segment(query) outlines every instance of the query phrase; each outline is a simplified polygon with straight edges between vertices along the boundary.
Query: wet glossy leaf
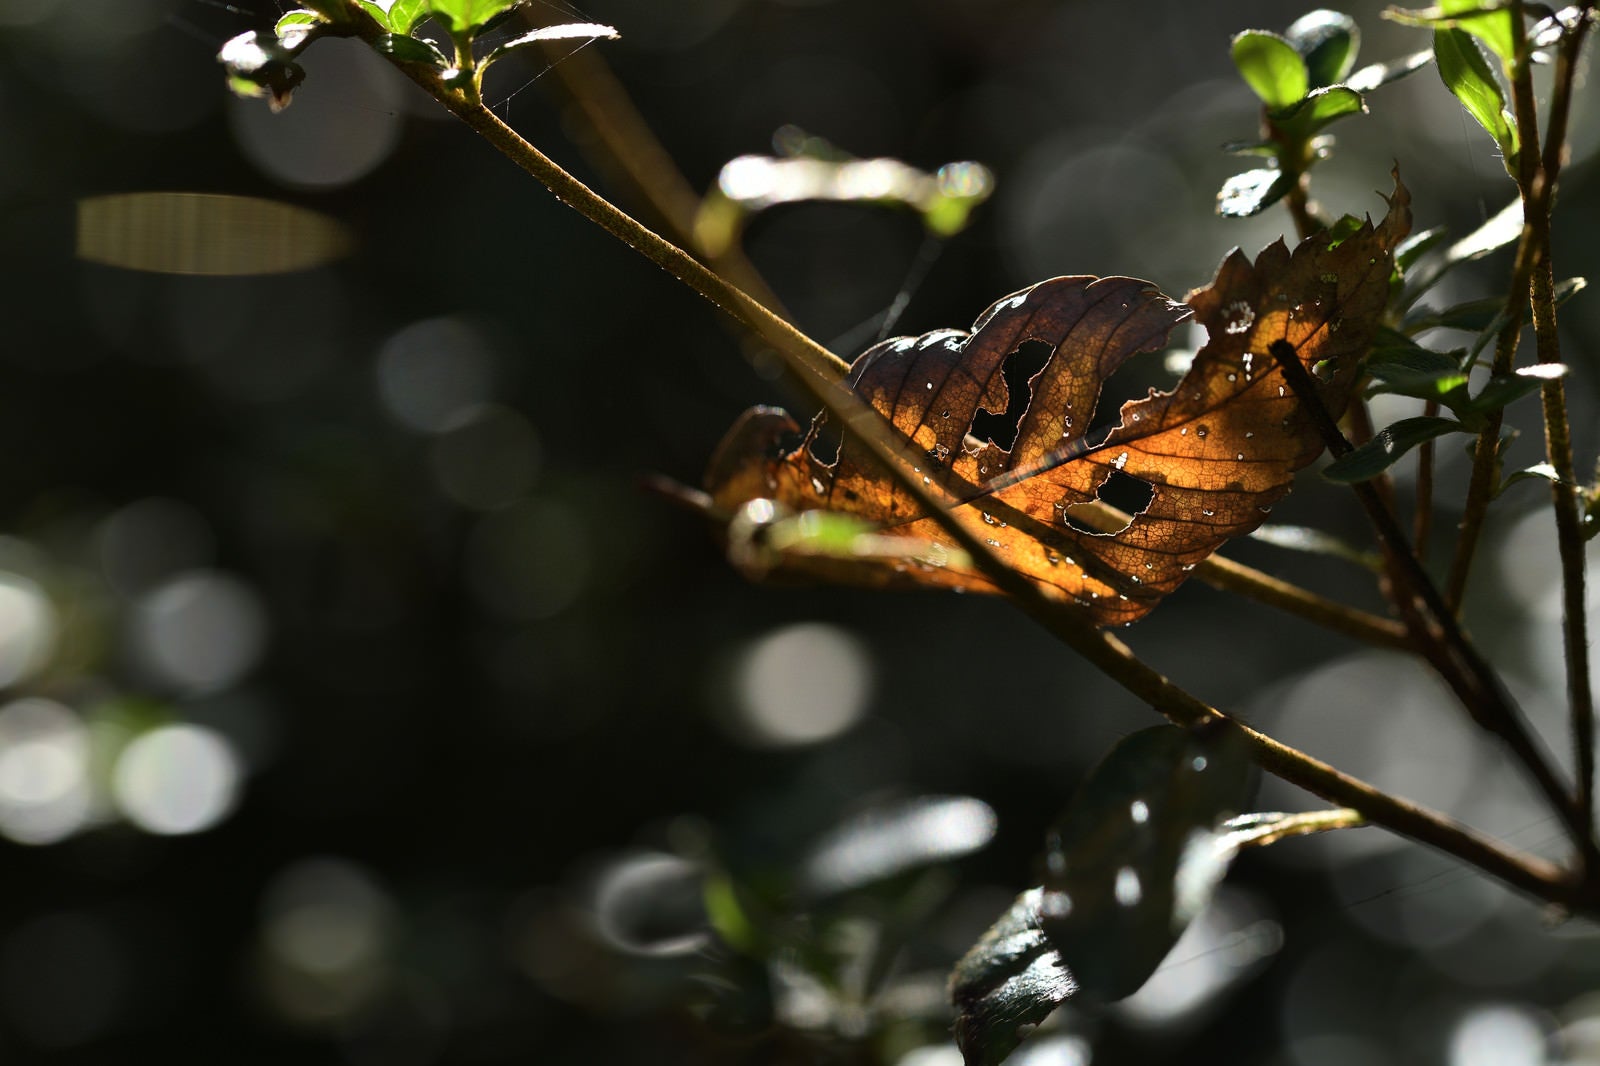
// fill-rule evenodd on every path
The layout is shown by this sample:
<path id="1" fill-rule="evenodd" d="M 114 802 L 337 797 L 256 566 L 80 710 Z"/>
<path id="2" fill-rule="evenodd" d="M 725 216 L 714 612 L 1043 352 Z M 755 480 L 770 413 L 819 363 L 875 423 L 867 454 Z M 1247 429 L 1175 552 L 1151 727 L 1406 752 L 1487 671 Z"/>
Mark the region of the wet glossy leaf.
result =
<path id="1" fill-rule="evenodd" d="M 616 29 L 610 26 L 596 23 L 568 23 L 541 27 L 513 38 L 499 45 L 485 55 L 480 65 L 485 67 L 512 52 L 553 40 L 575 40 L 590 41 L 600 39 L 617 39 L 619 35 Z"/>
<path id="2" fill-rule="evenodd" d="M 1232 46 L 1232 59 L 1242 77 L 1269 110 L 1283 109 L 1301 100 L 1310 88 L 1306 63 L 1294 45 L 1279 35 L 1264 31 L 1247 31 L 1234 36 Z"/>
<path id="3" fill-rule="evenodd" d="M 1368 357 L 1367 366 L 1369 371 L 1381 384 L 1369 389 L 1369 394 L 1390 393 L 1449 403 L 1449 397 L 1458 393 L 1464 400 L 1468 375 L 1462 368 L 1459 351 L 1453 355 L 1424 348 L 1412 343 L 1376 347 Z"/>
<path id="4" fill-rule="evenodd" d="M 1105 379 L 1137 353 L 1161 348 L 1172 328 L 1192 314 L 1140 280 L 1080 276 L 1051 279 L 1001 300 L 981 316 L 973 332 L 946 330 L 881 343 L 856 358 L 847 381 L 885 420 L 876 430 L 894 435 L 913 456 L 913 474 L 952 501 L 954 516 L 1047 594 L 1079 603 L 1100 624 L 1122 624 L 1143 616 L 1225 541 L 1253 530 L 1324 444 L 1268 351 L 1279 340 L 1290 344 L 1308 369 L 1324 363 L 1321 386 L 1327 406 L 1342 412 L 1387 298 L 1392 249 L 1409 227 L 1408 193 L 1399 183 L 1382 225 L 1365 224 L 1336 247 L 1324 233 L 1290 251 L 1280 240 L 1252 262 L 1236 251 L 1223 263 L 1214 281 L 1187 299 L 1210 338 L 1174 391 L 1129 401 L 1110 430 L 1099 429 L 1096 408 Z M 939 522 L 883 474 L 861 443 L 847 436 L 832 463 L 822 458 L 817 428 L 797 447 L 783 442 L 796 423 L 769 408 L 743 417 L 714 455 L 706 483 L 717 513 L 734 516 L 751 500 L 772 500 L 794 512 L 831 509 L 876 522 L 881 532 L 941 546 L 952 552 L 947 564 L 881 558 L 805 557 L 786 564 L 783 571 L 884 587 L 941 587 L 993 592 L 994 586 L 962 560 Z M 1092 532 L 1075 520 L 1075 509 L 1124 488 L 1149 500 L 1118 533 Z"/>
<path id="5" fill-rule="evenodd" d="M 1322 473 L 1327 480 L 1344 483 L 1354 483 L 1369 480 L 1385 471 L 1410 450 L 1423 442 L 1451 432 L 1470 432 L 1467 426 L 1450 418 L 1419 416 L 1400 420 L 1378 431 L 1371 440 L 1331 463 Z"/>
<path id="6" fill-rule="evenodd" d="M 1197 734 L 1172 726 L 1159 726 L 1125 737 L 1086 777 L 1048 840 L 1046 884 L 1023 894 L 957 965 L 951 978 L 951 996 L 957 1012 L 956 1037 L 968 1065 L 999 1063 L 1056 1007 L 1077 993 L 1103 1002 L 1128 996 L 1145 981 L 1211 895 L 1237 848 L 1226 843 L 1225 820 L 1239 812 L 1249 793 L 1249 763 L 1236 736 L 1212 730 Z"/>
<path id="7" fill-rule="evenodd" d="M 1359 28 L 1351 17 L 1342 13 L 1320 8 L 1303 16 L 1289 26 L 1284 36 L 1303 58 L 1312 87 L 1330 86 L 1343 82 L 1352 69 L 1360 44 Z"/>
<path id="8" fill-rule="evenodd" d="M 1360 92 L 1365 93 L 1405 77 L 1434 61 L 1433 51 L 1429 49 L 1416 52 L 1397 60 L 1371 64 L 1353 72 L 1345 82 L 1348 87 Z"/>
<path id="9" fill-rule="evenodd" d="M 1460 29 L 1438 29 L 1434 35 L 1434 53 L 1442 80 L 1470 114 L 1493 138 L 1500 148 L 1508 169 L 1512 169 L 1517 149 L 1517 134 L 1505 110 L 1505 99 L 1499 84 L 1472 38 Z"/>
<path id="10" fill-rule="evenodd" d="M 1036 887 L 1018 897 L 1011 907 L 957 963 L 950 978 L 950 996 L 956 1012 L 955 1036 L 967 1066 L 992 1066 L 1003 1061 L 1039 1023 L 1075 993 L 1078 985 L 1043 932 L 1040 908 L 1045 889 Z"/>
<path id="11" fill-rule="evenodd" d="M 1217 196 L 1217 214 L 1226 217 L 1248 217 L 1258 213 L 1280 200 L 1293 188 L 1294 178 L 1275 167 L 1255 169 L 1235 175 L 1225 182 Z"/>

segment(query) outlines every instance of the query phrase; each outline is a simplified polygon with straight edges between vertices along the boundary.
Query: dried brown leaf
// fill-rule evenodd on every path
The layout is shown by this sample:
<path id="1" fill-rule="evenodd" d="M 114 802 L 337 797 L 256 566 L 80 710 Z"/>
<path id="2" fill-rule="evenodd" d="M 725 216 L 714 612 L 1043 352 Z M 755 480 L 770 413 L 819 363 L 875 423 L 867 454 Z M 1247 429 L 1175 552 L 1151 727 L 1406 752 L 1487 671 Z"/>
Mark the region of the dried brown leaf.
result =
<path id="1" fill-rule="evenodd" d="M 1388 298 L 1393 248 L 1410 229 L 1409 194 L 1397 178 L 1388 214 L 1376 227 L 1370 221 L 1342 240 L 1320 233 L 1290 251 L 1280 239 L 1251 261 L 1236 250 L 1224 260 L 1213 282 L 1177 305 L 1145 281 L 1078 276 L 1049 279 L 996 302 L 968 332 L 947 330 L 881 342 L 855 359 L 848 381 L 917 458 L 914 473 L 959 502 L 953 512 L 1011 565 L 1047 590 L 1087 607 L 1098 624 L 1126 624 L 1144 615 L 1226 540 L 1252 531 L 1323 447 L 1322 438 L 1269 352 L 1276 341 L 1287 342 L 1318 381 L 1325 405 L 1342 413 Z M 913 499 L 884 474 L 861 443 L 846 436 L 832 464 L 816 456 L 817 426 L 796 449 L 778 445 L 798 427 L 779 409 L 747 411 L 718 448 L 706 480 L 717 510 L 731 514 L 753 499 L 772 499 L 793 510 L 845 511 L 901 536 L 948 547 L 951 539 Z M 1163 347 L 1172 328 L 1192 314 L 1210 335 L 1177 388 L 1123 404 L 1118 425 L 1092 440 L 1090 430 L 1103 385 L 1131 356 Z M 994 586 L 974 569 L 907 558 L 806 555 L 786 568 L 805 574 L 883 587 L 947 587 L 993 592 Z M 1006 362 L 1028 341 L 1050 345 L 1049 358 L 1027 383 L 1030 395 L 1009 450 L 972 433 L 979 414 L 1002 415 L 1009 409 Z M 1136 478 L 1151 488 L 1151 501 L 1120 532 L 1094 532 L 1072 518 L 1073 507 L 1090 502 L 1115 475 Z"/>

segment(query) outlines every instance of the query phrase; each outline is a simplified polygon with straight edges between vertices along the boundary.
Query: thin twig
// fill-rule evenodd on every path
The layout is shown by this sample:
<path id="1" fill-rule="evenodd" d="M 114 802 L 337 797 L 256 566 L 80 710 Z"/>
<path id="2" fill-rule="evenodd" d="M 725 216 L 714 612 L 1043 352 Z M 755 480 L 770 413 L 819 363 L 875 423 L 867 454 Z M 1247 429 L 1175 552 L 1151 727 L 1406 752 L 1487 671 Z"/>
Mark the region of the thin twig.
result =
<path id="1" fill-rule="evenodd" d="M 1413 546 L 1419 560 L 1425 563 L 1428 558 L 1432 533 L 1435 442 L 1431 439 L 1419 445 L 1415 489 L 1415 512 L 1413 518 Z M 1440 407 L 1438 400 L 1427 400 L 1422 414 L 1426 417 L 1437 417 Z"/>

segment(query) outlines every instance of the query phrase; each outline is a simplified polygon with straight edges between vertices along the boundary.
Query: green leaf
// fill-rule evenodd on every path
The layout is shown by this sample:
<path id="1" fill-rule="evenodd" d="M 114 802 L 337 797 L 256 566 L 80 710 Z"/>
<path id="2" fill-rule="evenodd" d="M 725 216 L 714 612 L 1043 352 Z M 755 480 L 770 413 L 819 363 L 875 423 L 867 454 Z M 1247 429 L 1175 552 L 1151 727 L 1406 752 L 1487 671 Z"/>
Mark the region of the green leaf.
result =
<path id="1" fill-rule="evenodd" d="M 545 41 L 565 39 L 578 39 L 589 41 L 600 39 L 616 39 L 620 36 L 614 27 L 596 23 L 570 23 L 539 28 L 511 39 L 494 48 L 483 58 L 480 65 L 485 67 L 507 54 Z"/>
<path id="2" fill-rule="evenodd" d="M 1435 57 L 1430 49 L 1416 52 L 1397 60 L 1371 64 L 1352 73 L 1345 82 L 1347 86 L 1360 92 L 1366 93 L 1407 76 L 1432 62 Z"/>
<path id="3" fill-rule="evenodd" d="M 1507 170 L 1513 170 L 1518 146 L 1517 134 L 1505 110 L 1505 99 L 1500 86 L 1471 36 L 1460 29 L 1435 29 L 1434 52 L 1442 80 L 1475 120 L 1491 135 L 1501 150 Z"/>
<path id="4" fill-rule="evenodd" d="M 450 69 L 451 61 L 430 41 L 398 33 L 382 35 L 374 43 L 373 48 L 380 53 L 402 63 L 425 65 L 442 70 Z"/>
<path id="5" fill-rule="evenodd" d="M 484 28 L 490 21 L 522 4 L 528 0 L 429 0 L 428 6 L 432 13 L 442 17 L 446 22 L 446 29 L 454 36 L 474 36 Z"/>
<path id="6" fill-rule="evenodd" d="M 1292 44 L 1283 37 L 1264 31 L 1246 31 L 1235 36 L 1232 45 L 1233 62 L 1243 78 L 1269 110 L 1281 110 L 1303 99 L 1310 87 L 1306 62 Z"/>
<path id="7" fill-rule="evenodd" d="M 1503 310 L 1504 300 L 1497 298 L 1485 298 L 1466 302 L 1440 311 L 1432 311 L 1426 308 L 1407 318 L 1405 328 L 1408 333 L 1415 334 L 1428 329 L 1449 328 L 1478 332 L 1490 325 Z"/>
<path id="8" fill-rule="evenodd" d="M 1437 29 L 1458 29 L 1478 38 L 1507 65 L 1514 62 L 1517 43 L 1517 27 L 1508 7 L 1490 0 L 1442 0 L 1439 5 L 1429 8 L 1408 10 L 1391 8 L 1383 11 L 1383 17 L 1402 24 Z"/>
<path id="9" fill-rule="evenodd" d="M 1342 13 L 1320 8 L 1304 15 L 1288 27 L 1284 36 L 1303 58 L 1311 87 L 1331 86 L 1343 82 L 1352 69 L 1360 44 L 1359 28 L 1351 17 Z"/>
<path id="10" fill-rule="evenodd" d="M 1273 116 L 1273 123 L 1297 139 L 1307 139 L 1324 127 L 1336 120 L 1347 115 L 1365 113 L 1367 108 L 1360 94 L 1344 86 L 1328 86 L 1313 91 L 1296 104 Z"/>
<path id="11" fill-rule="evenodd" d="M 1485 8 L 1495 8 L 1495 4 L 1481 0 L 1441 0 L 1439 8 L 1444 15 L 1457 17 L 1450 20 L 1451 24 L 1481 40 L 1506 64 L 1514 63 L 1517 50 L 1517 28 L 1509 8 L 1502 6 L 1495 10 L 1484 11 Z"/>
<path id="12" fill-rule="evenodd" d="M 992 1066 L 1002 1061 L 1050 1012 L 1076 993 L 1104 1001 L 1130 995 L 1148 978 L 1210 896 L 1243 838 L 1231 838 L 1224 823 L 1241 809 L 1248 794 L 1249 762 L 1237 734 L 1213 726 L 1193 731 L 1162 725 L 1127 736 L 1088 774 L 1049 838 L 1045 886 L 1025 892 L 956 965 L 951 982 L 956 1038 L 968 1066 Z"/>
<path id="13" fill-rule="evenodd" d="M 1568 368 L 1565 364 L 1544 363 L 1516 369 L 1512 374 L 1493 377 L 1484 386 L 1469 402 L 1457 409 L 1460 414 L 1485 412 L 1502 408 L 1523 397 L 1542 388 L 1545 382 L 1559 379 L 1567 374 Z"/>
<path id="14" fill-rule="evenodd" d="M 1412 343 L 1375 348 L 1368 358 L 1367 367 L 1371 374 L 1385 384 L 1369 390 L 1369 395 L 1386 393 L 1403 395 L 1450 404 L 1451 398 L 1466 386 L 1469 378 L 1460 365 L 1459 352 L 1453 355 L 1426 349 Z"/>
<path id="15" fill-rule="evenodd" d="M 1421 443 L 1449 432 L 1471 432 L 1462 423 L 1446 418 L 1419 416 L 1398 421 L 1379 431 L 1371 440 L 1336 460 L 1323 470 L 1322 476 L 1332 482 L 1353 483 L 1369 480 L 1385 471 L 1410 450 Z"/>
<path id="16" fill-rule="evenodd" d="M 1203 847 L 1223 820 L 1241 811 L 1250 791 L 1249 759 L 1237 734 L 1216 727 L 1195 733 L 1173 726 L 1157 726 L 1125 737 L 1090 773 L 1052 831 L 1047 849 L 1045 891 L 1040 906 L 1044 931 L 1087 997 L 1106 1002 L 1135 992 L 1157 967 L 1179 935 L 1207 900 L 1224 870 Z"/>
<path id="17" fill-rule="evenodd" d="M 1293 188 L 1294 180 L 1287 173 L 1275 168 L 1260 168 L 1234 175 L 1225 182 L 1217 196 L 1217 213 L 1225 217 L 1248 217 L 1258 213 L 1279 200 Z"/>
<path id="18" fill-rule="evenodd" d="M 389 10 L 386 24 L 393 33 L 404 35 L 410 35 L 418 24 L 431 14 L 432 5 L 430 0 L 394 0 Z"/>

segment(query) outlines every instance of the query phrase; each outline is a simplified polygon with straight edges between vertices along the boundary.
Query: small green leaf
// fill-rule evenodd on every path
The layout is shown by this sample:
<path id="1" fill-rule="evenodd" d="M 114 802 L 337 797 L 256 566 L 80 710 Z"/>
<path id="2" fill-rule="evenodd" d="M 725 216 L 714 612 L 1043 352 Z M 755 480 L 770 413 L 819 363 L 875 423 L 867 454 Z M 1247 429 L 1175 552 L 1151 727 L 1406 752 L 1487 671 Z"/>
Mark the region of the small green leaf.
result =
<path id="1" fill-rule="evenodd" d="M 1470 114 L 1493 138 L 1500 148 L 1508 170 L 1512 170 L 1518 147 L 1517 133 L 1505 111 L 1505 98 L 1500 86 L 1471 36 L 1459 29 L 1437 29 L 1434 35 L 1434 52 L 1442 80 Z"/>
<path id="2" fill-rule="evenodd" d="M 480 66 L 485 67 L 507 54 L 546 41 L 565 39 L 580 39 L 586 41 L 601 39 L 616 39 L 620 36 L 614 27 L 596 23 L 569 23 L 542 27 L 508 40 L 491 50 L 482 60 Z"/>
<path id="3" fill-rule="evenodd" d="M 1457 17 L 1451 19 L 1451 23 L 1482 41 L 1507 65 L 1514 63 L 1517 50 L 1517 31 L 1510 8 L 1483 0 L 1441 0 L 1439 8 L 1444 15 Z"/>
<path id="4" fill-rule="evenodd" d="M 1265 31 L 1247 31 L 1234 36 L 1232 46 L 1232 58 L 1242 77 L 1269 110 L 1281 110 L 1303 99 L 1310 87 L 1306 62 L 1292 44 L 1281 36 Z"/>
<path id="5" fill-rule="evenodd" d="M 1222 147 L 1222 151 L 1230 155 L 1276 158 L 1280 155 L 1282 148 L 1276 141 L 1237 141 L 1225 143 Z"/>
<path id="6" fill-rule="evenodd" d="M 428 6 L 432 13 L 444 18 L 448 32 L 453 36 L 473 36 L 485 28 L 490 21 L 527 1 L 523 0 L 429 0 Z"/>
<path id="7" fill-rule="evenodd" d="M 1416 52 L 1397 60 L 1371 64 L 1352 73 L 1344 83 L 1350 88 L 1365 93 L 1405 77 L 1432 62 L 1435 57 L 1430 49 Z"/>
<path id="8" fill-rule="evenodd" d="M 1457 409 L 1460 414 L 1481 413 L 1502 408 L 1515 401 L 1542 388 L 1545 382 L 1559 379 L 1567 374 L 1568 368 L 1565 364 L 1544 363 L 1516 369 L 1512 374 L 1493 377 L 1484 386 L 1469 402 Z"/>
<path id="9" fill-rule="evenodd" d="M 395 34 L 410 35 L 418 24 L 431 13 L 432 5 L 429 0 L 394 0 L 388 11 L 387 26 Z"/>
<path id="10" fill-rule="evenodd" d="M 376 51 L 401 63 L 418 64 L 445 70 L 451 66 L 451 61 L 430 41 L 398 33 L 383 35 L 375 40 L 373 46 Z"/>
<path id="11" fill-rule="evenodd" d="M 1306 139 L 1337 119 L 1354 114 L 1366 113 L 1367 108 L 1360 94 L 1344 86 L 1328 86 L 1313 91 L 1296 104 L 1273 116 L 1273 123 L 1298 139 Z"/>
<path id="12" fill-rule="evenodd" d="M 1220 216 L 1241 218 L 1252 216 L 1277 202 L 1293 188 L 1294 179 L 1284 172 L 1275 168 L 1260 168 L 1234 175 L 1225 182 L 1217 196 L 1217 212 Z"/>
<path id="13" fill-rule="evenodd" d="M 1423 348 L 1412 343 L 1376 347 L 1368 357 L 1367 368 L 1383 384 L 1369 390 L 1369 394 L 1395 394 L 1442 402 L 1453 407 L 1452 399 L 1458 395 L 1464 400 L 1468 377 L 1460 364 L 1460 353 L 1449 354 Z"/>
<path id="14" fill-rule="evenodd" d="M 1452 419 L 1421 416 L 1398 421 L 1379 431 L 1371 440 L 1336 460 L 1323 470 L 1322 476 L 1332 482 L 1353 483 L 1369 480 L 1385 471 L 1410 450 L 1421 443 L 1449 432 L 1470 432 L 1466 426 Z"/>
<path id="15" fill-rule="evenodd" d="M 1288 27 L 1284 36 L 1303 58 L 1312 87 L 1330 86 L 1343 82 L 1352 69 L 1360 44 L 1359 28 L 1351 17 L 1342 13 L 1320 8 L 1304 15 Z"/>

